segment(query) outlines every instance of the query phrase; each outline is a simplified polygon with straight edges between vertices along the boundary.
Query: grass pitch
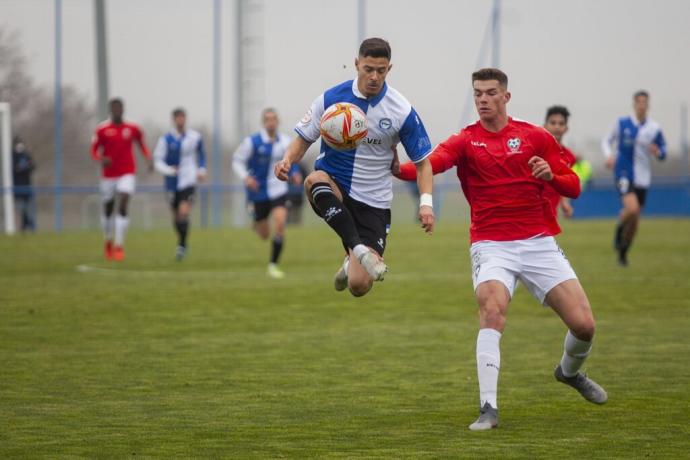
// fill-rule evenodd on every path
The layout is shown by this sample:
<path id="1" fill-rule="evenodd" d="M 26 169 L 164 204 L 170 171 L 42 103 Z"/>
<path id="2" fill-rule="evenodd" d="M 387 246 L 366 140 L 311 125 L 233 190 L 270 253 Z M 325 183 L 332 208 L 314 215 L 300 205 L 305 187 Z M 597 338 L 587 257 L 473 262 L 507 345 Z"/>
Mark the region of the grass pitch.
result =
<path id="1" fill-rule="evenodd" d="M 585 402 L 575 391 L 554 381 L 552 372 L 561 355 L 565 328 L 551 311 L 541 307 L 520 287 L 514 299 L 502 343 L 502 366 L 499 386 L 500 428 L 476 434 L 466 428 L 477 417 L 478 405 L 474 349 L 478 321 L 471 286 L 466 225 L 441 223 L 432 238 L 411 226 L 394 226 L 386 256 L 392 272 L 368 296 L 359 299 L 333 291 L 331 278 L 341 259 L 339 244 L 326 226 L 289 229 L 283 261 L 289 277 L 281 282 L 267 279 L 264 272 L 269 248 L 247 230 L 192 230 L 190 258 L 179 264 L 173 261 L 174 242 L 171 231 L 131 232 L 128 242 L 128 261 L 118 264 L 100 261 L 101 235 L 81 232 L 0 238 L 0 458 L 148 457 L 243 458 L 689 458 L 690 447 L 690 220 L 644 220 L 627 269 L 617 267 L 611 245 L 613 222 L 569 222 L 559 240 L 587 290 L 597 318 L 597 337 L 586 370 L 609 391 L 610 401 L 602 408 Z"/>

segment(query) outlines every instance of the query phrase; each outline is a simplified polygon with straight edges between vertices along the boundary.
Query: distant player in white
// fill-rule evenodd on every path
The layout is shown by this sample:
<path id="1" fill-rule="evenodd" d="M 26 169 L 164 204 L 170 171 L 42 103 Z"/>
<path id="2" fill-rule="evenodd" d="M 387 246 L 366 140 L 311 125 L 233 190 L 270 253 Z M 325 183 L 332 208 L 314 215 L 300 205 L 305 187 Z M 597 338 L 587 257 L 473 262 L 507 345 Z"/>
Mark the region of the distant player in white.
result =
<path id="1" fill-rule="evenodd" d="M 203 140 L 201 134 L 191 129 L 186 129 L 186 112 L 181 107 L 172 111 L 174 129 L 159 138 L 154 151 L 154 164 L 157 171 L 165 176 L 165 187 L 170 199 L 170 203 L 173 216 L 173 224 L 178 237 L 178 244 L 176 250 L 176 257 L 179 262 L 184 258 L 187 248 L 187 238 L 189 230 L 189 218 L 194 194 L 197 183 L 206 180 L 206 157 Z"/>
<path id="2" fill-rule="evenodd" d="M 285 275 L 278 265 L 283 246 L 288 212 L 287 205 L 288 183 L 279 180 L 273 173 L 276 162 L 280 161 L 291 141 L 290 137 L 278 131 L 279 119 L 276 109 L 268 108 L 262 111 L 262 130 L 244 139 L 233 156 L 233 171 L 244 183 L 247 195 L 247 203 L 254 222 L 254 230 L 262 240 L 267 240 L 270 235 L 269 216 L 272 221 L 274 235 L 272 241 L 270 259 L 266 274 L 273 278 L 282 279 Z M 291 180 L 296 183 L 302 183 L 302 178 L 296 163 L 290 171 Z"/>
<path id="3" fill-rule="evenodd" d="M 387 41 L 379 38 L 368 38 L 361 43 L 355 63 L 357 78 L 340 84 L 328 90 L 318 97 L 295 129 L 298 136 L 289 146 L 283 160 L 275 166 L 275 175 L 282 180 L 287 180 L 290 170 L 304 155 L 311 144 L 320 137 L 320 119 L 326 108 L 337 102 L 348 102 L 356 105 L 367 115 L 368 135 L 355 150 L 343 152 L 334 150 L 322 141 L 314 172 L 305 179 L 305 192 L 313 208 L 340 237 L 348 255 L 335 277 L 335 289 L 341 291 L 347 287 L 354 296 L 364 296 L 377 280 L 382 280 L 387 269 L 382 258 L 390 225 L 390 209 L 392 198 L 392 182 L 391 165 L 394 159 L 394 148 L 400 142 L 417 168 L 420 197 L 419 217 L 425 232 L 432 233 L 434 224 L 431 193 L 433 184 L 432 169 L 427 157 L 431 152 L 431 143 L 421 120 L 409 102 L 397 91 L 386 84 L 385 80 L 391 68 L 391 48 Z"/>
<path id="4" fill-rule="evenodd" d="M 614 245 L 618 253 L 618 261 L 621 266 L 628 266 L 627 254 L 637 231 L 641 210 L 645 205 L 648 189 L 651 184 L 651 158 L 655 157 L 659 160 L 664 160 L 666 156 L 666 143 L 659 124 L 648 117 L 649 95 L 646 91 L 638 91 L 633 96 L 634 115 L 619 118 L 609 133 L 602 141 L 602 149 L 606 158 L 606 166 L 614 171 L 615 182 L 623 205 L 615 233 Z M 612 148 L 615 144 L 617 150 L 615 156 Z"/>

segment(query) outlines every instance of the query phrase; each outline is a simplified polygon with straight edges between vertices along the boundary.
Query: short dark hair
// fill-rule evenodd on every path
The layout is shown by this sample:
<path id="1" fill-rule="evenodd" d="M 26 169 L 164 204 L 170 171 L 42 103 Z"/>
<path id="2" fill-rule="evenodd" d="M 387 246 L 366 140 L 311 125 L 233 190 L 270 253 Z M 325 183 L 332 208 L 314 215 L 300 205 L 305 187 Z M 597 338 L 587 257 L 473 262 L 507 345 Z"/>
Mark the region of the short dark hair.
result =
<path id="1" fill-rule="evenodd" d="M 361 44 L 359 48 L 359 57 L 363 57 L 386 58 L 390 61 L 392 53 L 390 45 L 387 41 L 381 38 L 374 38 L 366 38 Z"/>
<path id="2" fill-rule="evenodd" d="M 178 116 L 181 115 L 186 115 L 186 113 L 185 109 L 181 107 L 176 107 L 172 112 L 172 116 L 173 118 Z"/>
<path id="3" fill-rule="evenodd" d="M 508 86 L 508 77 L 504 72 L 499 69 L 495 68 L 482 68 L 472 73 L 472 83 L 478 81 L 497 80 L 502 87 L 507 88 Z"/>
<path id="4" fill-rule="evenodd" d="M 268 108 L 264 108 L 261 113 L 261 118 L 263 119 L 267 114 L 272 113 L 278 116 L 278 113 L 276 109 L 272 107 L 266 107 Z"/>
<path id="5" fill-rule="evenodd" d="M 546 114 L 545 120 L 547 121 L 551 116 L 556 115 L 560 115 L 564 117 L 566 124 L 569 118 L 570 114 L 569 110 L 564 106 L 560 105 L 555 105 L 548 108 Z"/>
<path id="6" fill-rule="evenodd" d="M 122 106 L 124 106 L 123 100 L 121 98 L 117 97 L 109 100 L 109 106 L 111 107 L 114 105 L 118 104 Z"/>
<path id="7" fill-rule="evenodd" d="M 633 95 L 633 100 L 635 100 L 639 97 L 644 97 L 648 99 L 649 99 L 649 93 L 645 90 L 637 90 Z"/>

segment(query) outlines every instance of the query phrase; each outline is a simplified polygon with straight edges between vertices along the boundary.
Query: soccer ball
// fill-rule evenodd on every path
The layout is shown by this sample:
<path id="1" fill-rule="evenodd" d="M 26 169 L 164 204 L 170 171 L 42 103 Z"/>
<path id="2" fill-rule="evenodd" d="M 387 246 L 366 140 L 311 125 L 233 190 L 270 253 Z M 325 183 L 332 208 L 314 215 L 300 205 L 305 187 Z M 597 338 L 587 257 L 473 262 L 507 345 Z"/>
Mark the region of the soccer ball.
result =
<path id="1" fill-rule="evenodd" d="M 359 144 L 368 134 L 368 127 L 365 113 L 359 107 L 350 103 L 343 102 L 336 103 L 327 108 L 320 120 L 320 133 L 324 141 L 332 148 L 339 151 L 347 151 L 356 149 Z"/>

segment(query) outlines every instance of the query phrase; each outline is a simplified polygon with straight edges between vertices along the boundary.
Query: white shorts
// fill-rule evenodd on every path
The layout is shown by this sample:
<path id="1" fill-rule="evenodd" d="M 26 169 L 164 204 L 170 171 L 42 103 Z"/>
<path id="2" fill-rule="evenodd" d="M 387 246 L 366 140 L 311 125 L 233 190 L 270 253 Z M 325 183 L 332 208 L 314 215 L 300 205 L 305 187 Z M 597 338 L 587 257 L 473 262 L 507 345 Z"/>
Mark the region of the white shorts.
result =
<path id="1" fill-rule="evenodd" d="M 513 241 L 482 241 L 472 244 L 470 250 L 474 291 L 483 281 L 496 280 L 504 284 L 512 297 L 518 281 L 521 281 L 535 298 L 545 305 L 545 298 L 549 291 L 564 281 L 578 278 L 565 255 L 552 236 Z"/>
<path id="2" fill-rule="evenodd" d="M 136 179 L 134 174 L 126 174 L 119 177 L 109 178 L 101 178 L 100 187 L 103 202 L 107 202 L 113 200 L 116 193 L 133 194 L 136 187 Z"/>

